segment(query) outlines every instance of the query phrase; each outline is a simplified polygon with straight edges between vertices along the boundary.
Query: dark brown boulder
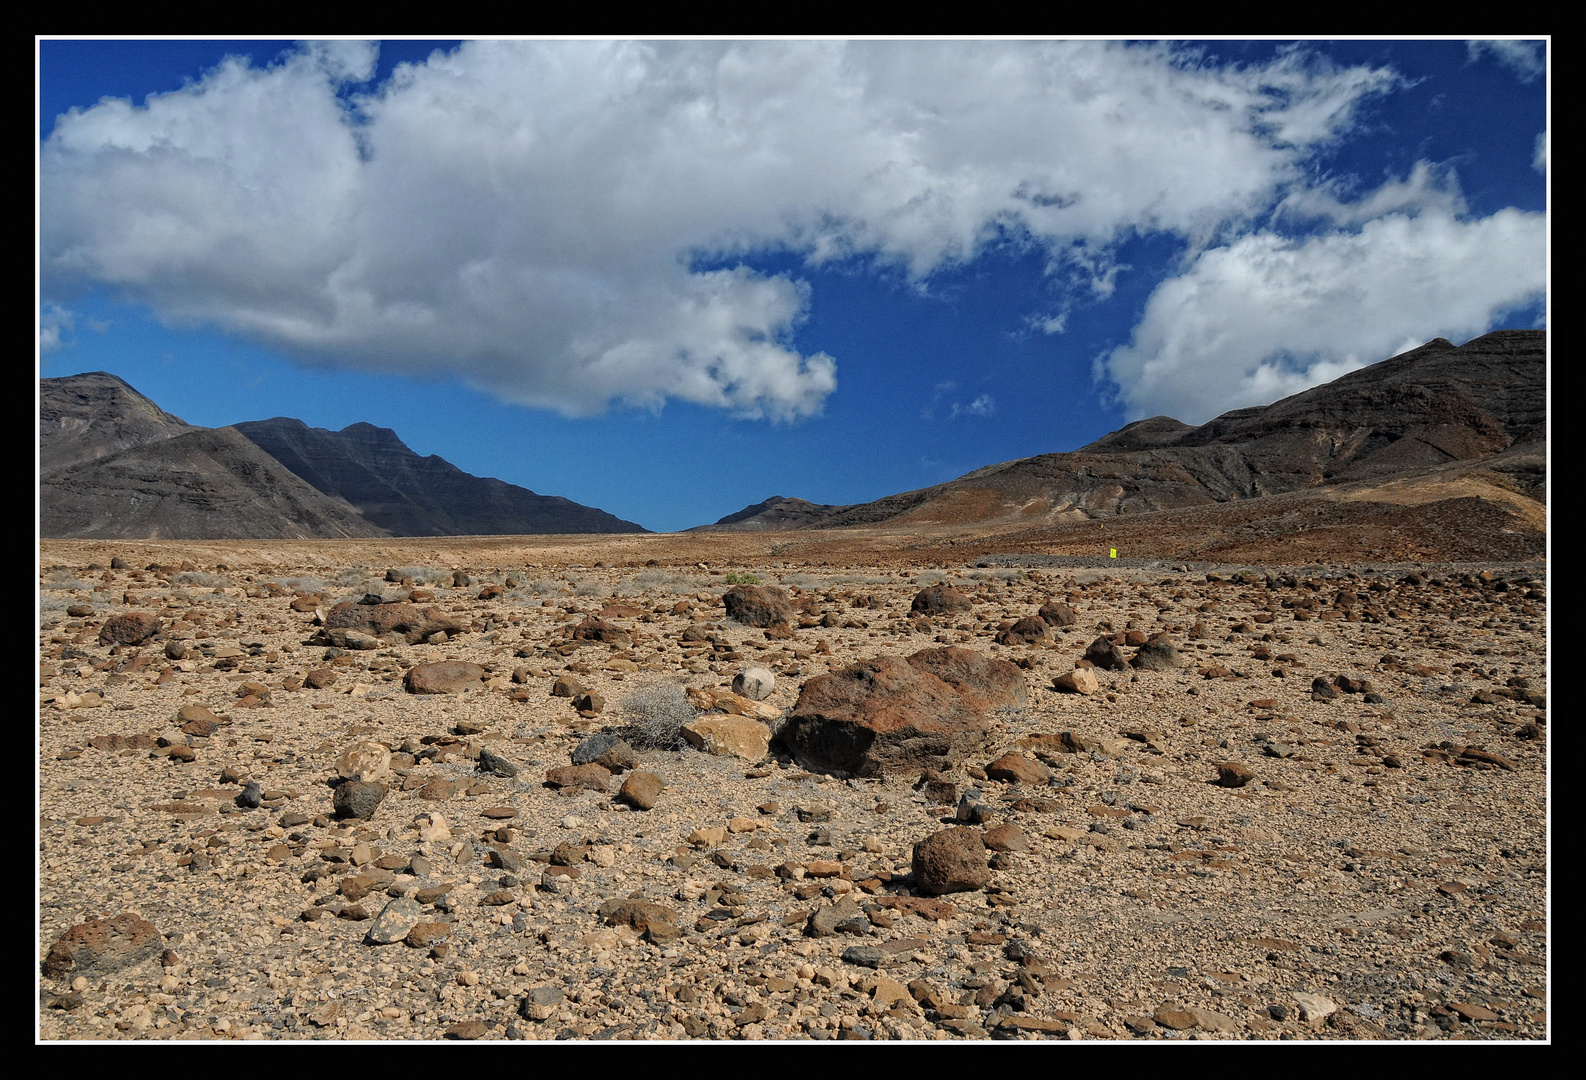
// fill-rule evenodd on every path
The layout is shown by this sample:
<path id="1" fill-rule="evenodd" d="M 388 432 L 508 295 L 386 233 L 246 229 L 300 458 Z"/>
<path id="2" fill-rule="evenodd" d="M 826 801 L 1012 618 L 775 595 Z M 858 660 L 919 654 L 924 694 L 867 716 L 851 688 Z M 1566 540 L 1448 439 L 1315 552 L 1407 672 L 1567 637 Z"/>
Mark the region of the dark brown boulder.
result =
<path id="1" fill-rule="evenodd" d="M 993 658 L 972 650 L 954 646 L 921 650 L 908 657 L 907 662 L 916 669 L 927 672 L 963 693 L 972 695 L 980 700 L 985 708 L 1004 706 L 1021 706 L 1027 704 L 1027 685 L 1022 671 L 1009 661 Z"/>
<path id="2" fill-rule="evenodd" d="M 1042 606 L 1038 611 L 1038 616 L 1050 626 L 1059 627 L 1074 626 L 1077 622 L 1077 614 L 1073 607 L 1066 603 L 1052 601 Z"/>
<path id="3" fill-rule="evenodd" d="M 793 614 L 792 607 L 781 588 L 739 585 L 729 590 L 722 598 L 727 616 L 747 626 L 762 628 L 789 623 Z"/>
<path id="4" fill-rule="evenodd" d="M 954 827 L 937 832 L 913 847 L 912 868 L 919 891 L 930 896 L 981 889 L 989 881 L 990 875 L 985 845 L 980 832 L 974 828 Z"/>
<path id="5" fill-rule="evenodd" d="M 898 657 L 876 657 L 807 681 L 778 738 L 807 768 L 866 776 L 949 768 L 965 754 L 981 747 L 991 728 L 978 700 Z"/>
<path id="6" fill-rule="evenodd" d="M 74 978 L 79 975 L 95 978 L 137 964 L 161 954 L 164 949 L 164 938 L 153 924 L 139 915 L 130 912 L 106 919 L 94 919 L 71 927 L 52 944 L 44 962 L 44 974 L 53 978 Z"/>
<path id="7" fill-rule="evenodd" d="M 480 665 L 459 661 L 443 661 L 432 664 L 417 664 L 410 668 L 404 676 L 404 685 L 408 692 L 416 694 L 431 694 L 456 693 L 479 688 L 489 673 Z"/>
<path id="8" fill-rule="evenodd" d="M 580 788 L 602 792 L 608 791 L 608 783 L 613 773 L 599 764 L 590 763 L 581 765 L 572 765 L 553 768 L 547 771 L 545 783 L 549 786 L 561 788 Z"/>
<path id="9" fill-rule="evenodd" d="M 1123 655 L 1107 637 L 1098 637 L 1087 649 L 1083 658 L 1095 667 L 1110 670 L 1125 670 L 1128 665 Z"/>
<path id="10" fill-rule="evenodd" d="M 162 628 L 159 620 L 153 613 L 139 612 L 131 612 L 114 616 L 107 620 L 101 629 L 98 638 L 100 645 L 139 644 L 156 634 Z"/>
<path id="11" fill-rule="evenodd" d="M 598 618 L 584 620 L 570 631 L 569 640 L 576 641 L 611 643 L 625 643 L 633 637 L 630 631 L 618 625 Z"/>
<path id="12" fill-rule="evenodd" d="M 418 643 L 437 631 L 454 634 L 464 631 L 462 625 L 435 607 L 422 607 L 409 603 L 366 605 L 349 601 L 338 604 L 330 610 L 325 619 L 325 630 L 345 629 L 359 631 L 377 636 L 398 636 L 410 644 Z"/>
<path id="13" fill-rule="evenodd" d="M 1037 617 L 1026 617 L 1019 620 L 1007 629 L 998 633 L 995 639 L 998 644 L 1009 646 L 1039 644 L 1048 640 L 1048 623 Z"/>
<path id="14" fill-rule="evenodd" d="M 911 605 L 911 611 L 929 614 L 938 614 L 956 611 L 964 611 L 972 608 L 973 600 L 968 595 L 948 586 L 937 585 L 922 589 L 914 598 Z"/>
<path id="15" fill-rule="evenodd" d="M 1134 667 L 1141 670 L 1154 671 L 1170 670 L 1183 665 L 1183 661 L 1172 640 L 1163 635 L 1156 635 L 1141 646 L 1131 662 Z"/>

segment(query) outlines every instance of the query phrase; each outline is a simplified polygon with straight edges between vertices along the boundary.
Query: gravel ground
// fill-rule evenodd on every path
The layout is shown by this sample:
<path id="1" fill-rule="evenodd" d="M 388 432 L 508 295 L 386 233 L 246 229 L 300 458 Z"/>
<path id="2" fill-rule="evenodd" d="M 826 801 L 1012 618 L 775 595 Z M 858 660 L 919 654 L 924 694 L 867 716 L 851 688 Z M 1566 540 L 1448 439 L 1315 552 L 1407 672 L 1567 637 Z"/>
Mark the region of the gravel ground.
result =
<path id="1" fill-rule="evenodd" d="M 131 912 L 154 925 L 159 949 L 39 978 L 39 1039 L 1222 1039 L 1548 1039 L 1546 588 L 1543 566 L 1231 568 L 992 559 L 954 568 L 643 565 L 643 558 L 609 566 L 442 560 L 388 569 L 353 545 L 214 560 L 213 546 L 140 544 L 164 570 L 108 570 L 109 555 L 50 541 L 40 551 L 38 958 L 74 925 Z M 608 793 L 544 785 L 585 736 L 630 722 L 684 685 L 720 691 L 751 664 L 777 673 L 768 705 L 786 712 L 806 680 L 870 655 L 901 655 L 948 643 L 1021 663 L 1030 703 L 994 712 L 994 738 L 944 780 L 981 793 L 994 823 L 1017 825 L 1023 848 L 997 853 L 986 888 L 923 899 L 910 872 L 913 845 L 958 821 L 913 775 L 859 780 L 808 772 L 787 757 L 751 761 L 688 750 L 645 750 L 637 766 L 667 783 L 653 809 L 639 812 Z M 298 593 L 399 600 L 418 588 L 462 630 L 439 641 L 341 652 L 313 643 L 315 612 L 291 610 Z M 1183 666 L 1163 671 L 1103 671 L 1091 696 L 1049 689 L 1097 637 L 1133 630 L 1177 641 Z M 389 791 L 369 820 L 335 818 L 330 781 L 346 748 L 372 739 L 393 753 Z M 728 571 L 782 585 L 804 610 L 790 640 L 724 620 Z M 405 670 L 444 659 L 483 664 L 489 679 L 466 693 L 423 697 L 403 691 Z M 1054 598 L 1072 604 L 1080 620 L 1039 646 L 995 645 L 998 630 Z M 431 940 L 366 945 L 374 917 L 399 897 L 419 901 Z M 600 916 L 625 897 L 663 905 L 679 932 L 647 936 Z M 952 617 L 910 618 L 913 594 L 934 583 L 956 584 L 976 606 Z M 106 619 L 129 611 L 158 616 L 162 632 L 142 645 L 100 645 Z M 984 766 L 1011 749 L 1047 765 L 1044 785 L 986 780 Z M 623 642 L 570 644 L 566 629 L 616 603 Z M 585 718 L 550 690 L 566 674 L 606 699 L 605 711 Z M 181 733 L 176 712 L 197 703 L 222 720 L 208 736 Z M 843 932 L 816 937 L 806 929 L 821 908 L 847 903 Z M 520 764 L 516 779 L 480 772 L 481 748 Z M 1312 681 L 1370 683 L 1320 701 Z M 1227 761 L 1254 775 L 1237 789 L 1216 783 Z M 325 667 L 337 675 L 324 689 L 301 688 L 304 676 Z M 684 644 L 682 630 L 703 622 L 717 640 Z M 259 782 L 261 807 L 236 804 L 249 778 Z"/>

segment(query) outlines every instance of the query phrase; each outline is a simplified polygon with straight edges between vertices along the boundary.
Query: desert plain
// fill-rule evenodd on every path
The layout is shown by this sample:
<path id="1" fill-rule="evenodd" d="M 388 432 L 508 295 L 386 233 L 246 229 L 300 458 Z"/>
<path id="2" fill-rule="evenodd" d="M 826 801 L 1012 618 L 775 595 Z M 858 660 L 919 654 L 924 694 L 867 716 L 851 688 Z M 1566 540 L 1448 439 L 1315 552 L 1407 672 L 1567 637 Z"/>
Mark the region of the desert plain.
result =
<path id="1" fill-rule="evenodd" d="M 1276 547 L 1209 562 L 1153 554 L 1139 533 L 1111 560 L 1104 540 L 1022 545 L 983 532 L 864 529 L 822 533 L 269 541 L 41 540 L 37 761 L 39 1037 L 44 1040 L 1040 1040 L 1540 1040 L 1548 1038 L 1547 568 L 1540 558 L 1428 563 L 1387 549 Z M 835 768 L 789 748 L 805 686 L 863 661 L 954 648 L 998 664 L 1004 697 L 966 697 L 979 727 L 927 766 Z M 746 587 L 778 590 L 787 618 L 767 628 L 730 616 L 723 596 Z M 942 832 L 967 879 L 916 858 L 916 846 Z M 935 587 L 968 606 L 916 610 L 916 597 Z M 709 719 L 718 735 L 670 742 L 678 724 Z M 424 610 L 426 622 L 371 624 L 369 613 Z M 451 661 L 452 692 L 416 676 Z"/>

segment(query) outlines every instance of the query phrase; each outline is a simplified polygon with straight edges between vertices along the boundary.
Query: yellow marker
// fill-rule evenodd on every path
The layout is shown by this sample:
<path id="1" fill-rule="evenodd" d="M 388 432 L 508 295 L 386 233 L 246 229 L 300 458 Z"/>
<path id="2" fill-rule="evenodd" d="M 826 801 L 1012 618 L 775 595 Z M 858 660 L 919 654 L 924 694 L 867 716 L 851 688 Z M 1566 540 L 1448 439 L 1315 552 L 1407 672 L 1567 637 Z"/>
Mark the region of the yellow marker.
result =
<path id="1" fill-rule="evenodd" d="M 1115 559 L 1118 557 L 1116 549 L 1112 548 L 1110 552 L 1109 558 Z"/>

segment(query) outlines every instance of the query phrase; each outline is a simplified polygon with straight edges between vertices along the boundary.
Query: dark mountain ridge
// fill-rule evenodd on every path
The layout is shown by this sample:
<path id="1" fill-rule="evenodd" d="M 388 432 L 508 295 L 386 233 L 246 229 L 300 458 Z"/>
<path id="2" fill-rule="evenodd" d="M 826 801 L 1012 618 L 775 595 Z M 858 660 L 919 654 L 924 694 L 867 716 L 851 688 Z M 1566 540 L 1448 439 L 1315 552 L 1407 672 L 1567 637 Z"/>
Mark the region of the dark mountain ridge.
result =
<path id="1" fill-rule="evenodd" d="M 346 500 L 371 522 L 393 535 L 410 536 L 645 532 L 644 527 L 562 497 L 545 496 L 494 478 L 474 477 L 437 455 L 421 456 L 405 445 L 393 430 L 359 422 L 338 431 L 310 427 L 301 420 L 279 417 L 268 420 L 239 423 L 236 428 L 287 468 L 320 491 Z"/>

